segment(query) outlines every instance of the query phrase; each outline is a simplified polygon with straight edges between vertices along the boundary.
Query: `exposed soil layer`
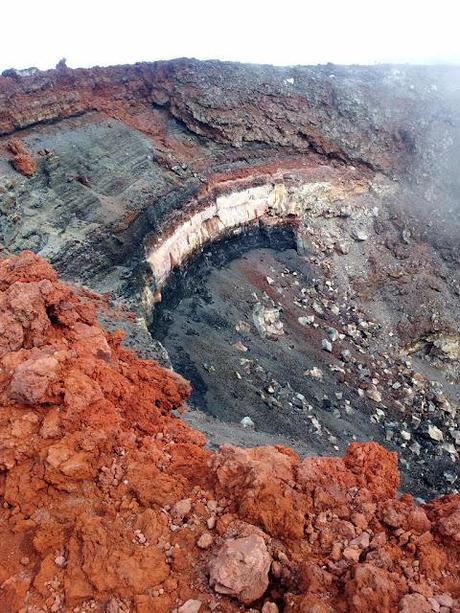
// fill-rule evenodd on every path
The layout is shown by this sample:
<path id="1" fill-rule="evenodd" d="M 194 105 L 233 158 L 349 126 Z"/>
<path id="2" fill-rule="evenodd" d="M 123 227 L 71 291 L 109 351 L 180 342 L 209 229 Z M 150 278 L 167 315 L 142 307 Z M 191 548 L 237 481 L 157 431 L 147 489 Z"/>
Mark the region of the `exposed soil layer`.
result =
<path id="1" fill-rule="evenodd" d="M 444 223 L 443 213 L 454 208 L 460 188 L 457 167 L 460 150 L 458 67 L 349 67 L 329 66 L 280 68 L 185 59 L 118 67 L 72 70 L 64 67 L 46 72 L 7 71 L 0 79 L 0 231 L 3 248 L 12 253 L 29 248 L 50 260 L 64 277 L 129 299 L 141 292 L 147 275 L 142 242 L 149 233 L 158 238 L 164 226 L 180 223 L 190 207 L 201 208 L 215 194 L 272 181 L 291 180 L 300 174 L 307 181 L 349 180 L 349 175 L 371 178 L 377 170 L 395 179 L 392 199 L 397 209 L 415 213 L 423 221 L 427 232 L 447 256 L 458 262 L 458 226 Z M 15 136 L 27 153 L 27 173 L 37 166 L 32 178 L 15 171 L 8 143 Z"/>
<path id="2" fill-rule="evenodd" d="M 121 348 L 119 334 L 106 334 L 95 321 L 95 301 L 58 282 L 50 266 L 30 252 L 0 262 L 1 363 L 0 532 L 0 600 L 4 612 L 73 611 L 160 612 L 303 611 L 456 611 L 460 610 L 459 543 L 460 496 L 452 496 L 418 507 L 409 494 L 395 499 L 399 481 L 396 456 L 374 443 L 350 445 L 343 458 L 298 458 L 294 452 L 279 446 L 245 450 L 227 446 L 217 454 L 204 450 L 205 438 L 171 415 L 182 408 L 190 387 L 178 376 Z"/>

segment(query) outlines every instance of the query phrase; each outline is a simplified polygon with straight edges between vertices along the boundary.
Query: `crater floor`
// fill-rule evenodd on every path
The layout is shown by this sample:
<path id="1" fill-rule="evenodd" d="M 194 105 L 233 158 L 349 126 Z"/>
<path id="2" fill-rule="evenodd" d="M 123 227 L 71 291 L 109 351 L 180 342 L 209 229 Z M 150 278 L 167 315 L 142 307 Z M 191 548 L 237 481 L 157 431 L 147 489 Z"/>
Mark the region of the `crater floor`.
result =
<path id="1" fill-rule="evenodd" d="M 430 497 L 441 484 L 440 475 L 451 475 L 451 461 L 435 457 L 426 463 L 423 453 L 432 454 L 434 447 L 429 440 L 422 440 L 422 453 L 415 454 L 400 435 L 405 432 L 404 416 L 398 415 L 380 417 L 383 413 L 376 405 L 375 399 L 360 393 L 348 360 L 356 361 L 359 370 L 363 368 L 352 356 L 356 352 L 355 342 L 339 331 L 346 325 L 338 304 L 331 303 L 327 309 L 322 306 L 317 281 L 307 257 L 300 256 L 287 239 L 271 245 L 264 238 L 243 236 L 208 248 L 188 269 L 177 274 L 167 290 L 163 302 L 157 305 L 150 331 L 165 346 L 174 369 L 192 382 L 191 411 L 184 417 L 209 437 L 212 447 L 227 441 L 243 445 L 288 444 L 301 455 L 334 455 L 342 452 L 350 441 L 378 441 L 400 454 L 404 487 L 423 497 Z M 396 379 L 400 374 L 400 366 L 394 364 L 392 373 Z M 331 350 L 338 352 L 343 361 L 336 360 Z M 261 312 L 269 321 L 260 324 Z M 245 426 L 239 422 L 249 417 L 251 421 Z"/>

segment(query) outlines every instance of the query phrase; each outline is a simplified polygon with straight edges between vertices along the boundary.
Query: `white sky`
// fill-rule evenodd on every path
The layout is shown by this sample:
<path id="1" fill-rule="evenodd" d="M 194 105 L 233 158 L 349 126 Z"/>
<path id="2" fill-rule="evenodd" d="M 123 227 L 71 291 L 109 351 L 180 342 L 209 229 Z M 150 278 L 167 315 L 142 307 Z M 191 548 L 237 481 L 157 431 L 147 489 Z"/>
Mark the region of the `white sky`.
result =
<path id="1" fill-rule="evenodd" d="M 0 71 L 9 67 L 21 68 L 35 66 L 43 69 L 53 67 L 60 58 L 65 57 L 70 67 L 129 63 L 188 56 L 203 59 L 216 59 L 285 65 L 295 64 L 396 62 L 401 63 L 460 63 L 460 0 L 310 0 L 164 0 L 41 0 L 3 0 L 0 5 L 1 26 L 0 43 Z"/>

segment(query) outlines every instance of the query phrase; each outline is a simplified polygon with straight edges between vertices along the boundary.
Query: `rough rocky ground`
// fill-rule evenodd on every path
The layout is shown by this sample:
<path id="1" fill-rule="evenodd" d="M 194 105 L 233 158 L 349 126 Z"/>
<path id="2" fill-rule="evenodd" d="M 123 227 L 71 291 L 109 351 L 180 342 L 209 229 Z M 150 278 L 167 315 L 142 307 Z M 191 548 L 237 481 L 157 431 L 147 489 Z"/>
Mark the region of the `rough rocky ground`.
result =
<path id="1" fill-rule="evenodd" d="M 179 60 L 90 70 L 7 71 L 0 78 L 0 240 L 5 257 L 29 249 L 47 258 L 74 289 L 59 284 L 47 264 L 29 254 L 1 261 L 2 414 L 0 432 L 2 518 L 0 532 L 6 545 L 0 556 L 0 600 L 7 611 L 222 611 L 456 611 L 458 607 L 458 537 L 460 296 L 460 223 L 458 159 L 460 154 L 460 73 L 458 67 L 273 67 Z M 124 346 L 187 374 L 196 386 L 191 401 L 207 412 L 189 411 L 186 419 L 208 435 L 210 443 L 178 417 L 189 390 L 183 381 L 157 365 L 137 360 Z M 376 440 L 398 453 L 404 479 L 400 487 L 395 456 L 374 444 L 352 445 L 340 459 L 354 434 L 360 440 Z M 417 508 L 408 493 L 396 500 L 396 489 L 429 499 L 448 493 L 448 497 Z M 270 448 L 211 452 L 221 441 Z M 252 417 L 256 428 L 241 428 L 240 417 Z M 106 336 L 95 322 L 94 307 L 99 321 L 113 333 Z M 313 453 L 337 455 L 336 459 L 307 457 Z M 300 458 L 276 443 L 296 447 Z M 260 234 L 271 240 L 251 243 Z"/>
<path id="2" fill-rule="evenodd" d="M 431 342 L 426 342 L 426 315 L 413 323 L 405 344 L 398 332 L 408 327 L 407 313 L 413 312 L 416 300 L 425 300 L 432 313 L 438 313 L 436 292 L 426 288 L 431 283 L 440 290 L 443 282 L 430 277 L 426 265 L 419 274 L 412 265 L 413 280 L 405 309 L 400 307 L 406 292 L 397 287 L 398 308 L 390 285 L 399 259 L 380 251 L 377 237 L 364 240 L 352 239 L 353 212 L 347 209 L 347 217 L 338 219 L 343 229 L 338 241 L 348 238 L 347 252 L 327 256 L 319 263 L 317 255 L 301 256 L 295 251 L 251 251 L 242 257 L 242 252 L 257 241 L 267 242 L 258 231 L 207 249 L 198 263 L 173 277 L 151 325 L 152 334 L 164 343 L 175 369 L 193 382 L 192 404 L 223 421 L 239 423 L 245 416 L 251 417 L 257 431 L 284 437 L 301 454 L 338 452 L 351 440 L 377 440 L 399 452 L 404 474 L 403 487 L 425 498 L 455 490 L 458 474 L 458 357 L 442 351 L 443 342 L 457 343 L 458 336 L 447 333 L 448 320 L 434 325 Z M 353 284 L 349 270 L 369 264 L 369 242 L 379 254 L 378 282 L 385 291 L 373 293 L 370 310 L 367 289 Z M 272 335 L 257 325 L 257 313 L 262 309 L 274 314 L 283 327 Z M 325 282 L 324 269 L 332 259 L 334 274 Z M 242 441 L 241 427 L 233 431 L 235 439 Z M 293 246 L 283 238 L 277 246 Z M 411 239 L 411 252 L 418 250 L 415 240 Z M 221 432 L 210 440 L 221 443 Z M 417 290 L 417 279 L 422 276 L 421 290 Z M 445 286 L 443 301 L 450 292 Z"/>
<path id="3" fill-rule="evenodd" d="M 75 611 L 206 613 L 210 611 L 294 612 L 387 611 L 456 613 L 460 610 L 459 551 L 460 500 L 458 494 L 418 507 L 410 495 L 394 498 L 399 484 L 396 456 L 374 443 L 350 445 L 343 458 L 298 458 L 294 452 L 281 446 L 244 449 L 228 446 L 213 454 L 204 448 L 205 438 L 171 413 L 181 409 L 190 389 L 184 380 L 152 362 L 143 361 L 121 346 L 121 334 L 106 334 L 96 323 L 94 301 L 87 295 L 80 296 L 59 281 L 48 264 L 30 252 L 0 262 L 1 379 L 0 524 L 0 598 L 4 612 Z"/>

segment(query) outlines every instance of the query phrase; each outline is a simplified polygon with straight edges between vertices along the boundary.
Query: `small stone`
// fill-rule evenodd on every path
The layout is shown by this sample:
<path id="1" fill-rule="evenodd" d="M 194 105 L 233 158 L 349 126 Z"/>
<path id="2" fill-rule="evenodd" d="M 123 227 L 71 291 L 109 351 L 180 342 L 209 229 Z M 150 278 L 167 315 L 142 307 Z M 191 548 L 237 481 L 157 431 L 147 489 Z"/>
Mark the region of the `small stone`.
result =
<path id="1" fill-rule="evenodd" d="M 211 534 L 204 532 L 200 537 L 197 542 L 197 546 L 202 549 L 208 549 L 213 543 L 213 538 Z"/>
<path id="2" fill-rule="evenodd" d="M 181 606 L 177 609 L 178 613 L 198 613 L 200 610 L 202 603 L 201 601 L 192 599 L 189 599 Z"/>
<path id="3" fill-rule="evenodd" d="M 447 452 L 452 455 L 455 455 L 457 452 L 455 447 L 456 446 L 451 443 L 443 443 L 442 448 L 443 449 Z"/>
<path id="4" fill-rule="evenodd" d="M 339 315 L 340 311 L 339 307 L 336 305 L 332 305 L 331 310 L 331 312 L 335 315 Z"/>
<path id="5" fill-rule="evenodd" d="M 190 513 L 192 506 L 190 497 L 182 500 L 178 502 L 172 507 L 171 514 L 177 518 L 182 519 Z"/>
<path id="6" fill-rule="evenodd" d="M 251 328 L 250 329 L 250 325 L 246 322 L 242 321 L 239 321 L 237 325 L 236 323 L 235 329 L 237 332 L 244 333 L 249 333 Z"/>
<path id="7" fill-rule="evenodd" d="M 368 235 L 362 230 L 361 230 L 358 229 L 353 231 L 352 236 L 353 237 L 355 241 L 362 242 L 368 240 Z"/>
<path id="8" fill-rule="evenodd" d="M 359 535 L 359 536 L 351 540 L 349 544 L 349 547 L 356 547 L 362 550 L 368 548 L 370 544 L 370 536 L 368 532 L 364 531 Z"/>
<path id="9" fill-rule="evenodd" d="M 243 427 L 244 428 L 253 428 L 255 427 L 255 423 L 253 421 L 249 416 L 245 416 L 240 422 L 240 423 Z"/>
<path id="10" fill-rule="evenodd" d="M 263 595 L 268 586 L 268 574 L 272 560 L 269 554 L 264 540 L 260 535 L 254 535 L 236 539 L 228 539 L 221 548 L 214 559 L 209 564 L 209 576 L 210 584 L 216 592 L 237 598 L 242 604 L 249 604 Z"/>
<path id="11" fill-rule="evenodd" d="M 411 434 L 408 432 L 404 430 L 403 429 L 400 433 L 403 440 L 408 441 L 411 439 Z"/>
<path id="12" fill-rule="evenodd" d="M 363 530 L 367 529 L 368 523 L 368 522 L 364 514 L 358 512 L 354 512 L 351 517 L 351 520 L 355 526 Z"/>
<path id="13" fill-rule="evenodd" d="M 455 483 L 457 479 L 457 475 L 449 471 L 445 471 L 443 474 L 444 479 L 449 483 L 451 484 Z"/>
<path id="14" fill-rule="evenodd" d="M 342 554 L 342 546 L 340 542 L 336 541 L 333 545 L 332 550 L 330 555 L 331 555 L 332 560 L 337 561 L 341 560 Z"/>
<path id="15" fill-rule="evenodd" d="M 402 240 L 405 244 L 409 244 L 410 242 L 411 234 L 410 230 L 406 229 L 405 228 L 402 232 Z"/>
<path id="16" fill-rule="evenodd" d="M 342 255 L 346 255 L 349 253 L 350 249 L 348 244 L 344 242 L 336 242 L 335 245 L 335 247 L 338 253 Z"/>
<path id="17" fill-rule="evenodd" d="M 372 400 L 376 402 L 381 402 L 382 398 L 381 394 L 380 393 L 374 385 L 371 385 L 366 391 L 366 395 Z"/>
<path id="18" fill-rule="evenodd" d="M 327 329 L 327 333 L 331 341 L 333 342 L 337 341 L 339 337 L 339 335 L 338 331 L 334 328 L 331 327 Z"/>
<path id="19" fill-rule="evenodd" d="M 248 350 L 247 346 L 244 345 L 241 341 L 237 341 L 231 346 L 238 351 L 243 352 L 247 352 Z"/>
<path id="20" fill-rule="evenodd" d="M 427 432 L 429 437 L 433 440 L 437 441 L 438 442 L 443 441 L 444 437 L 442 432 L 440 429 L 433 425 L 429 425 L 428 428 Z"/>
<path id="21" fill-rule="evenodd" d="M 441 607 L 447 607 L 451 608 L 455 605 L 454 599 L 448 594 L 446 593 L 434 596 L 435 599 Z"/>
<path id="22" fill-rule="evenodd" d="M 261 613 L 279 613 L 279 609 L 277 605 L 275 603 L 268 601 L 266 601 L 263 606 L 262 609 Z"/>
<path id="23" fill-rule="evenodd" d="M 326 351 L 331 353 L 332 351 L 332 346 L 331 342 L 327 339 L 323 339 L 321 343 L 322 349 Z"/>
<path id="24" fill-rule="evenodd" d="M 358 548 L 352 547 L 346 547 L 343 552 L 343 558 L 349 561 L 355 562 L 359 562 L 359 560 L 361 552 Z"/>
<path id="25" fill-rule="evenodd" d="M 310 315 L 312 316 L 304 316 L 298 317 L 298 322 L 303 326 L 305 326 L 313 324 L 315 319 L 314 315 Z"/>
<path id="26" fill-rule="evenodd" d="M 432 608 L 433 613 L 439 613 L 440 609 L 440 605 L 439 604 L 435 599 L 436 598 L 428 598 L 428 602 L 429 602 Z"/>
<path id="27" fill-rule="evenodd" d="M 351 217 L 352 213 L 351 209 L 349 207 L 345 206 L 344 206 L 340 208 L 339 212 L 339 216 L 343 218 L 346 218 Z"/>
<path id="28" fill-rule="evenodd" d="M 267 276 L 266 275 L 266 280 L 269 285 L 273 285 L 274 284 L 274 280 L 271 277 Z"/>
<path id="29" fill-rule="evenodd" d="M 216 522 L 216 517 L 214 516 L 212 516 L 208 518 L 207 523 L 207 528 L 211 530 L 215 528 Z"/>
<path id="30" fill-rule="evenodd" d="M 318 302 L 314 301 L 312 305 L 313 310 L 318 314 L 321 315 L 325 314 L 324 313 L 324 311 L 320 304 Z"/>
<path id="31" fill-rule="evenodd" d="M 399 613 L 431 613 L 432 609 L 430 603 L 422 594 L 416 593 L 406 595 L 399 601 Z"/>
<path id="32" fill-rule="evenodd" d="M 304 373 L 305 376 L 309 376 L 316 379 L 321 380 L 323 377 L 323 371 L 316 367 L 311 368 L 313 369 L 307 370 Z"/>
<path id="33" fill-rule="evenodd" d="M 65 557 L 61 555 L 60 555 L 55 558 L 55 564 L 60 567 L 62 567 L 65 565 L 66 561 Z"/>

